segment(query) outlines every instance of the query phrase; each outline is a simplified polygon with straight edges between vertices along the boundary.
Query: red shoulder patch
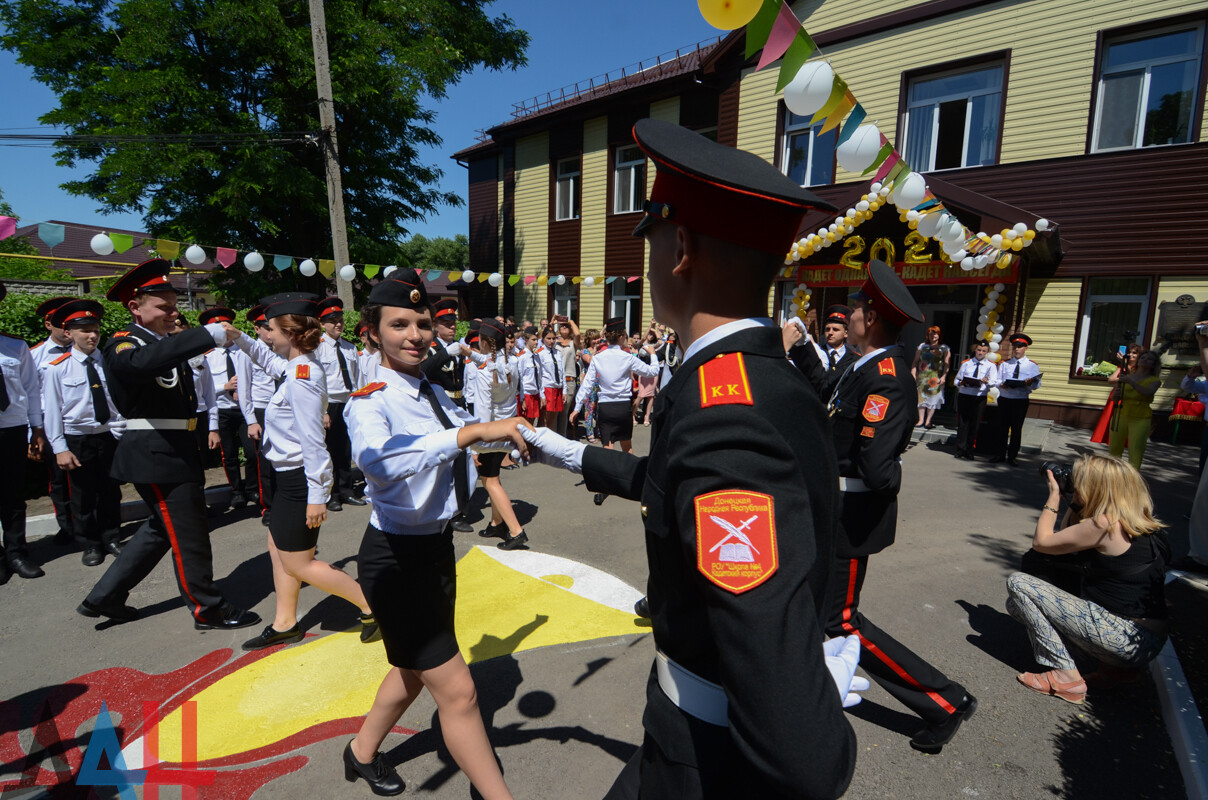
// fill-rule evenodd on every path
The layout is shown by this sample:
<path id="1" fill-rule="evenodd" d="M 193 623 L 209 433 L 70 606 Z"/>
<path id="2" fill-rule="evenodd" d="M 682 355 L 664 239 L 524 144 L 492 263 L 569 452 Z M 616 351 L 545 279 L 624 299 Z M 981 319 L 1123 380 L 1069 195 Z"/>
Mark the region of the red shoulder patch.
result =
<path id="1" fill-rule="evenodd" d="M 115 337 L 122 337 L 131 335 L 129 331 L 122 330 L 113 333 L 112 336 Z"/>
<path id="2" fill-rule="evenodd" d="M 878 364 L 879 375 L 887 375 L 896 376 L 896 369 L 892 358 L 888 358 L 881 360 Z"/>
<path id="3" fill-rule="evenodd" d="M 309 369 L 309 365 L 300 364 L 296 366 L 296 371 L 295 378 L 299 380 L 310 380 Z"/>
<path id="4" fill-rule="evenodd" d="M 721 355 L 702 364 L 699 370 L 699 378 L 702 408 L 720 405 L 736 404 L 754 406 L 742 352 Z"/>
<path id="5" fill-rule="evenodd" d="M 65 353 L 50 362 L 50 365 L 56 365 L 66 360 L 70 357 L 70 353 Z"/>
<path id="6" fill-rule="evenodd" d="M 866 402 L 862 410 L 862 415 L 867 421 L 875 423 L 883 420 L 889 408 L 890 400 L 884 396 L 873 394 L 866 397 Z"/>
<path id="7" fill-rule="evenodd" d="M 373 382 L 351 393 L 349 397 L 363 397 L 371 394 L 381 389 L 385 388 L 387 384 L 384 382 Z"/>
<path id="8" fill-rule="evenodd" d="M 861 437 L 862 436 L 869 438 L 873 438 L 875 435 L 875 429 L 870 426 L 863 426 L 861 433 Z"/>
<path id="9" fill-rule="evenodd" d="M 712 492 L 694 498 L 698 571 L 712 583 L 734 594 L 744 593 L 768 580 L 778 569 L 778 559 L 773 498 L 769 495 L 737 489 Z"/>

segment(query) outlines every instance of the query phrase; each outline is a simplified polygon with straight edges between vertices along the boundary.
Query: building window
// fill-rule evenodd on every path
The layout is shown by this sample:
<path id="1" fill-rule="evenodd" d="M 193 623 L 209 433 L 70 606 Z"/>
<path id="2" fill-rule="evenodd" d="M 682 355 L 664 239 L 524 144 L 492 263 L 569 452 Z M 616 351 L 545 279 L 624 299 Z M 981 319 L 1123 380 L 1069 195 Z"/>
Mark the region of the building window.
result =
<path id="1" fill-rule="evenodd" d="M 1192 27 L 1142 35 L 1135 34 L 1106 41 L 1101 59 L 1102 67 L 1097 89 L 1096 120 L 1092 150 L 1097 151 L 1186 143 L 1192 140 L 1191 126 L 1200 73 L 1204 31 L 1203 24 Z"/>
<path id="2" fill-rule="evenodd" d="M 615 156 L 614 189 L 614 213 L 618 214 L 641 211 L 644 206 L 646 162 L 643 152 L 636 145 L 617 148 Z"/>
<path id="3" fill-rule="evenodd" d="M 578 302 L 578 286 L 568 280 L 566 284 L 553 286 L 553 315 L 564 315 L 570 319 L 577 320 Z"/>
<path id="4" fill-rule="evenodd" d="M 576 219 L 580 217 L 579 195 L 580 173 L 580 162 L 579 157 L 559 160 L 556 167 L 556 217 L 557 221 Z"/>
<path id="5" fill-rule="evenodd" d="M 824 134 L 820 133 L 822 124 L 810 126 L 810 117 L 797 115 L 786 109 L 783 157 L 781 162 L 784 173 L 801 186 L 827 185 L 834 182 L 835 162 L 835 149 L 839 131 L 837 127 Z"/>
<path id="6" fill-rule="evenodd" d="M 1121 347 L 1142 342 L 1142 333 L 1146 328 L 1146 318 L 1149 305 L 1150 281 L 1146 278 L 1091 278 L 1083 311 L 1077 364 L 1084 368 L 1090 368 L 1104 361 L 1115 363 L 1115 355 Z"/>
<path id="7" fill-rule="evenodd" d="M 612 284 L 609 318 L 620 317 L 625 318 L 625 330 L 627 334 L 640 329 L 642 325 L 641 318 L 641 294 L 640 283 L 636 281 L 631 283 L 621 278 Z"/>
<path id="8" fill-rule="evenodd" d="M 918 77 L 910 81 L 904 122 L 906 147 L 905 158 L 912 168 L 920 172 L 997 164 L 1002 101 L 1004 65 L 999 64 L 989 67 Z"/>

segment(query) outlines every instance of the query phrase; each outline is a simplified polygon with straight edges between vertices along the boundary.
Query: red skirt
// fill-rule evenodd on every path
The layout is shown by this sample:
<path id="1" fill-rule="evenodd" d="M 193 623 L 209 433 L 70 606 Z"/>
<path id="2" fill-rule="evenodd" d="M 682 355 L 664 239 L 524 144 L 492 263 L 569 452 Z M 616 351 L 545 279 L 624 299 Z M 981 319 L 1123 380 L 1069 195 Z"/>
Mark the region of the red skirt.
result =
<path id="1" fill-rule="evenodd" d="M 545 410 L 551 412 L 560 412 L 564 410 L 564 389 L 548 387 L 544 389 L 545 401 Z"/>
<path id="2" fill-rule="evenodd" d="M 527 419 L 536 419 L 540 414 L 540 403 L 537 395 L 524 395 L 522 399 L 520 415 Z"/>
<path id="3" fill-rule="evenodd" d="M 1092 434 L 1091 441 L 1095 443 L 1107 444 L 1109 439 L 1109 428 L 1115 406 L 1114 400 L 1110 396 L 1102 411 Z"/>

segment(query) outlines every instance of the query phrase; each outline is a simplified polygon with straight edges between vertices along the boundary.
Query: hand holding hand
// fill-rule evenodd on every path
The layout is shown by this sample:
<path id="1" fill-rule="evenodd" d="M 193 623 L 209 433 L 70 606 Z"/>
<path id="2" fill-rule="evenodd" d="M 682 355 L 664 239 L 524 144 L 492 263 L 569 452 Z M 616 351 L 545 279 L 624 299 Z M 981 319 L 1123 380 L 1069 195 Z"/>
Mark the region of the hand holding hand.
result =
<path id="1" fill-rule="evenodd" d="M 228 322 L 221 323 L 226 336 L 227 345 L 232 344 L 239 339 L 242 334 L 240 330 Z"/>
<path id="2" fill-rule="evenodd" d="M 570 471 L 577 474 L 582 473 L 582 461 L 586 445 L 567 439 L 547 428 L 530 429 L 520 431 L 529 446 L 529 457 L 536 462 Z"/>
<path id="3" fill-rule="evenodd" d="M 800 342 L 805 337 L 805 330 L 801 325 L 798 317 L 794 317 L 785 323 L 782 329 L 782 343 L 786 352 Z"/>
<path id="4" fill-rule="evenodd" d="M 862 699 L 858 692 L 866 690 L 870 687 L 868 679 L 854 676 L 860 655 L 860 645 L 858 635 L 828 639 L 823 644 L 824 660 L 838 690 L 843 707 L 847 708 L 858 704 Z"/>

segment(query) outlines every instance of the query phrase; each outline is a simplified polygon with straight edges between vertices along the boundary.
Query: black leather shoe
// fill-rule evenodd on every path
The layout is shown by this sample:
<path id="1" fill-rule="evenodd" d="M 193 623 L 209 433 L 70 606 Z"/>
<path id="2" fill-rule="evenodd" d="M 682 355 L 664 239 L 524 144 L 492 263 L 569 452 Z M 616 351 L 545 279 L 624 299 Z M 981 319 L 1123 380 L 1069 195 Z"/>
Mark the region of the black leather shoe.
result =
<path id="1" fill-rule="evenodd" d="M 245 494 L 241 492 L 233 492 L 231 496 L 230 507 L 236 509 L 242 509 L 248 505 L 248 500 Z"/>
<path id="2" fill-rule="evenodd" d="M 343 504 L 358 506 L 366 506 L 368 501 L 364 497 L 352 495 L 342 497 Z"/>
<path id="3" fill-rule="evenodd" d="M 405 783 L 393 768 L 386 764 L 381 752 L 375 753 L 373 760 L 368 764 L 361 764 L 352 752 L 350 740 L 343 753 L 346 781 L 354 782 L 359 778 L 364 779 L 373 793 L 380 796 L 392 796 L 400 794 L 405 790 Z"/>
<path id="4" fill-rule="evenodd" d="M 478 533 L 479 537 L 490 538 L 495 537 L 505 539 L 509 536 L 509 532 L 506 524 L 502 522 L 497 524 L 490 524 Z"/>
<path id="5" fill-rule="evenodd" d="M 1007 457 L 1007 462 L 1010 466 L 1015 467 L 1019 466 L 1017 459 L 1013 456 Z"/>
<path id="6" fill-rule="evenodd" d="M 261 649 L 276 645 L 293 643 L 303 640 L 303 634 L 296 623 L 292 628 L 286 631 L 277 631 L 271 625 L 267 626 L 260 635 L 243 643 L 240 647 L 245 651 L 249 651 Z"/>
<path id="7" fill-rule="evenodd" d="M 326 507 L 328 511 L 339 512 L 343 510 L 343 505 L 339 499 L 333 497 L 328 502 Z"/>
<path id="8" fill-rule="evenodd" d="M 77 608 L 77 613 L 83 616 L 91 618 L 104 617 L 119 622 L 128 622 L 138 619 L 140 615 L 138 610 L 122 603 L 93 603 L 85 599 Z"/>
<path id="9" fill-rule="evenodd" d="M 954 711 L 944 721 L 936 723 L 930 723 L 910 740 L 910 746 L 914 749 L 924 753 L 937 754 L 941 752 L 943 746 L 953 739 L 962 723 L 972 717 L 977 708 L 977 700 L 971 694 L 966 694 L 961 702 L 957 704 Z"/>
<path id="10" fill-rule="evenodd" d="M 360 614 L 359 618 L 362 625 L 360 636 L 361 643 L 369 643 L 377 641 L 381 639 L 380 630 L 373 614 Z"/>
<path id="11" fill-rule="evenodd" d="M 473 531 L 473 527 L 466 519 L 464 515 L 459 515 L 450 520 L 450 527 L 454 532 L 467 533 Z"/>
<path id="12" fill-rule="evenodd" d="M 596 493 L 593 497 L 593 501 L 596 506 L 601 506 L 604 501 L 608 495 L 604 493 Z"/>
<path id="13" fill-rule="evenodd" d="M 122 543 L 115 541 L 110 541 L 102 543 L 101 548 L 104 552 L 114 556 L 119 556 L 122 551 L 123 547 Z"/>
<path id="14" fill-rule="evenodd" d="M 9 557 L 9 565 L 14 573 L 25 579 L 35 579 L 45 576 L 45 572 L 25 555 L 13 555 Z"/>
<path id="15" fill-rule="evenodd" d="M 102 564 L 104 557 L 104 553 L 100 546 L 90 546 L 82 553 L 82 562 L 84 566 L 93 567 Z"/>
<path id="16" fill-rule="evenodd" d="M 226 630 L 243 628 L 258 624 L 262 620 L 257 613 L 237 608 L 229 603 L 224 603 L 219 609 L 203 619 L 195 619 L 194 626 L 196 630 Z"/>
<path id="17" fill-rule="evenodd" d="M 644 596 L 640 600 L 636 602 L 634 608 L 635 614 L 639 617 L 649 619 L 651 615 L 648 598 Z"/>
<path id="18" fill-rule="evenodd" d="M 522 530 L 518 535 L 506 537 L 503 542 L 497 543 L 498 548 L 504 550 L 515 550 L 524 547 L 528 541 L 527 534 Z"/>

